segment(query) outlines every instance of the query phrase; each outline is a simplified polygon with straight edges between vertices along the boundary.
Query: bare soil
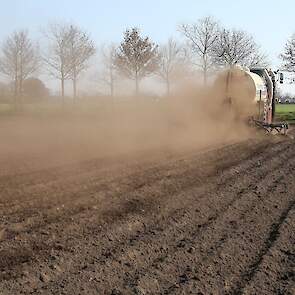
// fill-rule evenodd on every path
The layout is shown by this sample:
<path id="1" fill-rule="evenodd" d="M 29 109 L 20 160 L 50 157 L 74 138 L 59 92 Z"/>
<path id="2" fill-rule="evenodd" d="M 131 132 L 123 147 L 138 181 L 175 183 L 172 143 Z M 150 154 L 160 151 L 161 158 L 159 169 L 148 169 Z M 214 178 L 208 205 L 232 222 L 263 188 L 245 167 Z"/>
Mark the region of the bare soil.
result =
<path id="1" fill-rule="evenodd" d="M 256 137 L 195 150 L 192 146 L 175 149 L 155 148 L 120 155 L 95 154 L 95 149 L 87 157 L 72 161 L 70 156 L 61 158 L 53 157 L 52 148 L 58 150 L 58 143 L 50 145 L 50 155 L 43 163 L 44 155 L 34 154 L 30 145 L 16 154 L 8 147 L 0 151 L 0 295 L 33 294 L 254 294 L 295 294 L 295 181 L 295 141 L 289 138 Z"/>

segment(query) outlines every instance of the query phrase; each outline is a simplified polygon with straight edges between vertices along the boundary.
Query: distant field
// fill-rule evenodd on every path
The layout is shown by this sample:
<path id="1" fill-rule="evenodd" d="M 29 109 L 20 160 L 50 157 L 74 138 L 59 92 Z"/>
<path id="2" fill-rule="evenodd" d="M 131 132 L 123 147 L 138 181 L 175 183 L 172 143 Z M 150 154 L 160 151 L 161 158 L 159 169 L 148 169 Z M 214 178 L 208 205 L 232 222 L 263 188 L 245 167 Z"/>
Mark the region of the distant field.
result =
<path id="1" fill-rule="evenodd" d="M 289 121 L 287 122 L 295 123 L 295 104 L 280 104 L 276 105 L 276 115 L 278 120 Z"/>

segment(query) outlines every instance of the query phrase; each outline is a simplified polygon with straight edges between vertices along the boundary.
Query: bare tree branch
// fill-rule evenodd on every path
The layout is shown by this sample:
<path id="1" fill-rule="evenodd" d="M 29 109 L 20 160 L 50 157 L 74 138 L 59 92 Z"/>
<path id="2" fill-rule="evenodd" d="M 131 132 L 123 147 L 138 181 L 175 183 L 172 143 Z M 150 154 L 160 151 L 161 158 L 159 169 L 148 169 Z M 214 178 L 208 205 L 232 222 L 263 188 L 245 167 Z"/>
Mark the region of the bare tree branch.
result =
<path id="1" fill-rule="evenodd" d="M 170 90 L 171 82 L 179 76 L 181 69 L 183 69 L 185 61 L 185 55 L 182 47 L 174 40 L 171 37 L 166 44 L 160 47 L 159 60 L 159 65 L 158 69 L 156 73 L 165 84 L 166 82 L 167 94 L 168 95 L 170 94 Z"/>
<path id="2" fill-rule="evenodd" d="M 2 53 L 0 59 L 0 71 L 5 75 L 9 77 L 13 83 L 15 102 L 17 105 L 17 97 L 22 95 L 23 87 L 23 81 L 27 78 L 37 70 L 40 65 L 40 58 L 38 48 L 30 39 L 27 31 L 21 31 L 15 32 L 5 40 L 2 46 Z"/>
<path id="3" fill-rule="evenodd" d="M 180 26 L 179 31 L 186 37 L 190 44 L 193 52 L 195 53 L 200 61 L 196 64 L 202 69 L 204 79 L 204 83 L 206 83 L 207 77 L 208 72 L 213 65 L 210 55 L 218 37 L 218 33 L 219 27 L 218 22 L 214 20 L 215 19 L 209 16 L 198 20 L 198 23 L 188 24 L 184 24 Z"/>
<path id="4" fill-rule="evenodd" d="M 237 64 L 248 67 L 262 65 L 267 64 L 266 57 L 259 52 L 259 48 L 251 35 L 250 35 L 244 31 L 232 29 L 234 30 L 231 30 L 224 29 L 220 31 L 217 41 L 214 46 L 212 51 L 212 55 L 214 62 L 218 65 L 226 65 L 231 66 Z"/>
<path id="5" fill-rule="evenodd" d="M 81 73 L 89 67 L 88 60 L 94 55 L 96 51 L 94 43 L 90 38 L 88 34 L 78 27 L 74 25 L 71 25 L 67 28 L 69 36 L 69 57 L 70 69 L 69 76 L 73 83 L 73 97 L 76 98 L 77 94 L 77 82 L 79 77 Z"/>
<path id="6" fill-rule="evenodd" d="M 44 61 L 48 68 L 48 73 L 56 79 L 60 80 L 61 84 L 61 94 L 64 104 L 65 88 L 65 80 L 70 78 L 71 70 L 70 41 L 70 35 L 69 26 L 65 24 L 51 24 L 46 32 L 44 32 L 45 36 L 48 38 L 49 42 L 48 52 L 44 58 Z"/>
<path id="7" fill-rule="evenodd" d="M 105 46 L 101 48 L 101 53 L 103 68 L 102 72 L 100 74 L 100 80 L 109 87 L 110 91 L 110 94 L 113 98 L 114 94 L 115 86 L 116 79 L 117 81 L 116 62 L 117 46 L 113 44 L 108 45 L 110 46 Z"/>

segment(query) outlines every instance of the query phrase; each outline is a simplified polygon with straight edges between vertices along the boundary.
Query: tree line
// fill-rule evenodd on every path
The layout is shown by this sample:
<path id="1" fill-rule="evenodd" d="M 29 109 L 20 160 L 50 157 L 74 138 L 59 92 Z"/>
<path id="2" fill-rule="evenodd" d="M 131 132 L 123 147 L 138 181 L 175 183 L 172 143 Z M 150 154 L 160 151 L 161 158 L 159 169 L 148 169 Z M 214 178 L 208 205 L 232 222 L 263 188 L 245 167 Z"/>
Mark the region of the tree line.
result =
<path id="1" fill-rule="evenodd" d="M 208 74 L 220 66 L 231 66 L 237 64 L 249 67 L 269 65 L 267 59 L 251 35 L 245 31 L 225 28 L 212 17 L 204 17 L 193 23 L 183 24 L 178 27 L 179 33 L 183 36 L 182 43 L 171 38 L 165 44 L 159 45 L 153 42 L 150 37 L 143 36 L 138 28 L 134 27 L 125 31 L 120 45 L 112 44 L 99 50 L 88 32 L 74 24 L 55 23 L 50 25 L 43 33 L 47 41 L 46 46 L 41 50 L 38 44 L 30 38 L 28 31 L 22 30 L 14 32 L 3 41 L 0 53 L 0 72 L 9 78 L 12 86 L 15 105 L 21 103 L 25 80 L 42 71 L 60 81 L 60 91 L 63 103 L 65 102 L 65 81 L 71 81 L 73 90 L 73 98 L 76 99 L 78 84 L 81 74 L 88 69 L 95 54 L 99 53 L 102 58 L 103 70 L 100 75 L 101 80 L 109 87 L 111 97 L 115 92 L 115 85 L 120 76 L 134 81 L 136 96 L 140 91 L 140 83 L 142 79 L 152 75 L 158 77 L 166 86 L 167 96 L 171 90 L 171 84 L 180 77 L 191 74 L 195 71 L 201 73 L 203 82 L 207 84 Z M 285 50 L 281 57 L 284 63 L 284 69 L 295 72 L 295 35 L 287 42 Z"/>

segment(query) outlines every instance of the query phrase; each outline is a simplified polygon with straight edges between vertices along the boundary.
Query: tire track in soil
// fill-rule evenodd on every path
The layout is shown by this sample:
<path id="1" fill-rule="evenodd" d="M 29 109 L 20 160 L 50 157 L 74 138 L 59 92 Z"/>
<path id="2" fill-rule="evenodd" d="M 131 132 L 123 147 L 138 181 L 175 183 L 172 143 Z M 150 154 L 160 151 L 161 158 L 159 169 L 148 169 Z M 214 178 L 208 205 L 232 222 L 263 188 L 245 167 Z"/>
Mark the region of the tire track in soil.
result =
<path id="1" fill-rule="evenodd" d="M 262 295 L 273 294 L 286 295 L 290 295 L 294 294 L 295 288 L 295 209 L 293 205 L 293 209 L 291 210 L 281 226 L 279 231 L 279 235 L 274 244 L 263 258 L 262 262 L 259 266 L 259 268 L 249 284 L 244 287 L 243 294 L 250 294 L 259 293 Z M 275 285 L 271 284 L 276 281 Z M 276 272 L 272 271 L 276 268 Z"/>
<path id="2" fill-rule="evenodd" d="M 199 258 L 203 261 L 205 261 L 209 258 L 216 252 L 212 250 L 213 247 L 216 250 L 222 246 L 222 244 L 226 242 L 228 238 L 228 234 L 226 231 L 227 226 L 230 228 L 232 228 L 231 223 L 235 221 L 231 217 L 231 220 L 225 224 L 219 226 L 224 229 L 224 231 L 220 230 L 219 237 L 216 238 L 217 242 L 216 244 L 207 245 L 207 246 L 210 250 L 206 252 L 207 251 L 203 251 L 203 256 L 206 258 Z M 184 274 L 180 275 L 180 281 L 175 283 L 166 293 L 169 294 L 171 293 L 172 289 L 178 289 L 181 285 L 183 283 L 185 284 L 187 281 L 183 278 L 188 278 L 187 273 L 186 275 L 184 271 Z M 254 197 L 253 203 L 254 201 L 253 205 L 249 204 L 245 204 L 251 206 L 244 211 L 244 213 L 242 210 L 241 215 L 237 215 L 237 219 L 241 222 L 246 215 L 256 206 L 255 199 Z M 187 239 L 186 242 L 185 248 L 188 248 L 187 249 L 191 246 L 193 246 L 193 242 L 192 239 Z M 272 190 L 276 185 L 276 184 L 270 186 L 266 189 L 265 194 L 266 194 Z M 220 220 L 215 219 L 213 223 L 209 224 L 207 228 L 206 229 L 210 230 L 210 226 L 211 226 L 218 221 L 220 224 Z M 198 234 L 194 236 L 200 240 L 201 238 Z M 163 266 L 162 269 L 166 269 L 167 271 L 167 267 Z M 180 250 L 178 250 L 179 252 L 184 251 L 184 249 Z M 262 202 L 264 200 L 260 199 L 258 201 Z M 278 180 L 281 178 L 280 176 L 276 179 Z M 203 236 L 206 233 L 202 232 Z M 223 215 L 228 212 L 225 211 Z M 169 256 L 171 253 L 171 251 L 169 251 Z M 232 229 L 232 233 L 235 230 L 233 229 Z M 222 232 L 226 232 L 223 235 Z M 235 214 L 230 214 L 233 215 Z"/>
<path id="3" fill-rule="evenodd" d="M 124 183 L 126 183 L 126 177 L 122 177 L 108 182 L 109 183 L 123 183 L 123 191 L 122 189 L 115 193 L 109 192 L 110 188 L 106 183 L 90 189 L 82 190 L 76 196 L 83 201 L 79 204 L 74 204 L 76 205 L 75 209 L 65 213 L 65 210 L 61 210 L 62 214 L 57 213 L 55 204 L 52 200 L 52 194 L 50 194 L 50 204 L 46 207 L 36 207 L 36 203 L 31 209 L 25 209 L 21 208 L 13 213 L 9 211 L 9 219 L 5 222 L 16 223 L 26 219 L 30 218 L 30 223 L 33 223 L 33 225 L 24 229 L 24 231 L 33 231 L 49 223 L 53 222 L 57 223 L 62 221 L 69 216 L 74 216 L 88 210 L 99 200 L 95 199 L 90 202 L 88 198 L 97 192 L 103 195 L 105 190 L 106 192 L 103 198 L 108 198 L 111 194 L 113 199 L 123 194 L 127 194 L 135 189 L 138 189 L 142 186 L 137 184 L 133 185 L 132 180 L 137 179 L 145 179 L 144 186 L 148 186 L 149 184 L 160 180 L 166 177 L 165 172 L 167 170 L 164 164 L 161 164 L 161 167 L 157 166 L 146 171 L 140 171 L 139 174 L 132 174 L 127 176 L 131 183 L 131 189 L 128 185 L 124 191 Z M 169 175 L 169 178 L 173 176 L 176 181 L 183 171 L 188 170 L 188 167 L 178 173 L 174 172 L 175 175 Z M 265 145 L 259 146 L 258 152 L 265 148 Z M 192 168 L 191 174 L 194 175 L 194 164 L 191 164 Z M 230 145 L 230 149 L 234 147 L 242 145 L 241 144 Z M 14 216 L 18 216 L 21 220 L 12 220 Z M 39 213 L 44 211 L 47 213 L 44 217 Z M 9 236 L 13 239 L 14 235 L 12 231 Z M 65 204 L 66 204 L 64 195 L 61 198 Z M 170 165 L 174 165 L 179 161 L 174 161 Z M 38 221 L 34 223 L 31 220 L 35 218 Z M 164 175 L 158 171 L 164 170 Z M 220 160 L 220 157 L 216 159 L 216 161 Z M 54 212 L 49 212 L 50 208 Z M 203 175 L 204 179 L 207 175 Z M 60 188 L 58 191 L 62 191 Z M 69 200 L 72 202 L 75 200 Z"/>
<path id="4" fill-rule="evenodd" d="M 251 281 L 244 289 L 244 294 L 260 293 L 261 295 L 268 294 L 291 295 L 295 293 L 295 216 L 295 209 L 293 205 L 293 209 L 289 213 L 283 224 L 281 226 L 278 238 L 268 252 L 266 256 L 263 257 L 263 262 L 259 265 L 259 269 Z"/>
<path id="5" fill-rule="evenodd" d="M 130 215 L 137 214 L 139 213 L 137 209 L 135 207 L 135 210 L 130 212 L 132 214 Z M 139 187 L 135 188 L 135 191 L 140 191 L 142 189 L 141 187 L 137 188 Z M 182 211 L 181 215 L 185 216 L 183 217 L 184 219 L 188 216 L 184 215 L 186 214 L 184 210 L 184 214 Z M 286 150 L 282 149 L 284 153 L 285 152 L 288 150 L 288 147 L 286 147 Z M 119 219 L 120 220 L 124 218 L 123 216 L 120 216 Z M 57 223 L 59 223 L 64 220 L 60 219 L 62 220 L 58 220 Z M 231 169 L 231 167 L 227 167 L 225 168 L 224 169 Z M 249 160 L 252 156 L 253 157 L 252 153 L 249 157 Z M 134 186 L 132 191 L 131 189 L 130 191 L 132 192 L 134 190 Z M 223 167 L 219 169 L 219 170 L 223 169 L 224 168 Z M 176 174 L 176 177 L 178 177 L 180 176 Z M 145 205 L 146 204 L 143 204 L 143 208 Z M 139 206 L 139 210 L 141 207 L 142 206 Z M 150 183 L 146 185 L 151 185 Z M 161 169 L 164 169 L 165 167 L 164 168 L 162 167 Z M 175 187 L 174 190 L 173 192 L 175 192 Z M 280 150 L 277 151 L 281 152 Z M 161 176 L 160 174 L 159 179 Z M 282 146 L 284 146 L 283 143 Z M 190 173 L 190 171 L 187 172 Z M 84 218 L 84 216 L 81 217 Z M 176 191 L 177 193 L 177 188 Z M 88 234 L 90 233 L 85 233 Z M 172 239 L 174 238 L 173 236 Z"/>
<path id="6" fill-rule="evenodd" d="M 115 159 L 111 158 L 107 160 L 101 159 L 83 162 L 77 164 L 61 166 L 54 167 L 36 171 L 14 175 L 7 175 L 0 177 L 0 188 L 2 192 L 1 199 L 6 198 L 10 199 L 12 197 L 18 196 L 18 192 L 23 200 L 24 198 L 24 188 L 32 187 L 42 185 L 46 182 L 46 184 L 64 182 L 61 178 L 66 179 L 73 177 L 75 180 L 77 173 L 81 177 L 86 174 L 85 178 L 89 177 L 91 174 L 95 173 L 96 177 L 98 172 L 105 176 L 106 170 L 110 170 L 110 168 L 122 169 L 128 167 L 134 170 L 140 166 L 145 166 L 149 164 L 154 168 L 158 167 L 162 164 L 167 165 L 170 159 L 174 163 L 178 157 L 181 160 L 185 160 L 181 152 L 170 152 L 171 155 L 163 154 L 161 158 L 153 157 L 157 160 L 149 160 L 142 159 L 143 155 L 140 157 L 134 156 L 135 159 L 130 158 L 129 160 L 119 158 Z M 217 151 L 225 147 L 217 147 L 207 150 L 200 150 L 197 155 L 204 153 L 208 154 L 211 151 Z M 227 145 L 226 148 L 233 148 L 248 143 L 247 142 L 240 142 Z M 14 189 L 11 195 L 6 196 L 8 192 L 5 191 L 6 188 L 12 189 L 9 185 L 12 185 Z M 255 144 L 263 144 L 262 140 L 254 139 L 251 141 Z M 190 151 L 189 154 L 196 155 L 196 151 Z M 192 156 L 186 155 L 186 158 L 190 158 Z M 29 199 L 35 199 L 35 196 Z M 111 173 L 115 172 L 111 169 Z M 100 165 L 107 165 L 105 167 Z"/>
<path id="7" fill-rule="evenodd" d="M 233 289 L 227 294 L 236 295 L 240 295 L 244 294 L 244 290 L 246 286 L 250 283 L 255 275 L 258 271 L 261 264 L 264 258 L 269 252 L 271 248 L 272 248 L 279 237 L 281 227 L 287 218 L 292 209 L 294 209 L 295 205 L 295 199 L 288 204 L 288 205 L 282 212 L 278 220 L 271 225 L 270 231 L 267 238 L 264 243 L 264 246 L 260 250 L 255 260 L 249 267 L 246 272 L 241 275 L 240 280 L 236 285 L 234 289 Z"/>
<path id="8" fill-rule="evenodd" d="M 22 175 L 22 179 L 25 183 L 21 182 L 21 186 L 19 188 L 15 183 L 15 179 L 13 179 L 13 190 L 9 193 L 2 190 L 1 197 L 5 199 L 9 198 L 10 199 L 16 195 L 20 194 L 22 201 L 22 205 L 23 205 L 31 201 L 36 201 L 36 199 L 40 199 L 40 190 L 38 190 L 38 185 L 42 185 L 47 195 L 50 193 L 51 203 L 53 198 L 52 194 L 57 193 L 66 189 L 68 190 L 71 189 L 72 182 L 64 181 L 69 179 L 64 175 L 63 180 L 60 180 L 60 177 L 50 182 L 46 180 L 46 187 L 43 183 L 46 179 L 46 174 L 48 173 L 50 177 L 52 174 L 56 174 L 58 171 L 54 168 L 52 173 L 51 169 L 46 169 L 44 173 L 44 171 L 38 171 L 38 173 L 33 172 L 33 177 L 39 176 L 39 174 L 43 175 L 41 183 L 38 177 L 30 186 L 27 182 L 25 176 L 27 175 Z M 156 164 L 152 163 L 150 168 L 140 169 L 135 173 L 136 164 L 132 164 L 130 168 L 132 172 L 129 171 L 130 178 L 135 175 L 144 171 L 145 173 L 148 170 L 156 172 L 163 165 L 167 166 L 170 163 L 162 160 Z M 117 182 L 128 177 L 128 173 L 123 170 L 119 174 L 125 173 L 124 177 L 118 175 L 112 178 L 107 181 L 104 179 L 98 182 L 97 181 L 91 186 L 94 186 L 93 189 L 99 190 L 100 186 L 105 187 L 110 184 L 116 181 Z M 75 184 L 75 190 L 66 193 L 73 197 L 75 192 L 79 192 L 79 194 L 89 191 L 89 188 L 83 189 L 81 191 L 81 181 Z M 78 176 L 72 178 L 73 180 L 80 179 L 86 172 L 86 176 L 89 177 L 89 172 L 84 171 L 81 176 L 81 172 Z M 10 208 L 14 205 L 19 203 L 19 200 L 17 199 L 14 204 L 10 201 L 6 203 L 7 207 L 9 206 Z M 105 178 L 106 171 L 105 170 L 99 171 Z M 32 187 L 35 188 L 37 184 L 37 191 L 35 192 L 29 189 Z M 231 146 L 242 145 L 240 143 L 229 145 Z M 177 161 L 172 158 L 171 165 Z M 115 172 L 111 169 L 108 173 L 112 174 Z M 98 171 L 94 171 L 96 172 L 95 177 L 97 180 L 98 174 L 97 176 Z M 70 175 L 77 174 L 70 171 Z M 186 159 L 180 158 L 179 161 L 182 161 Z M 5 179 L 5 183 L 7 187 L 7 179 Z M 29 173 L 28 177 L 31 178 L 31 174 Z M 218 151 L 219 147 L 214 150 Z M 63 202 L 65 197 L 63 194 Z M 29 199 L 25 201 L 26 198 L 29 197 Z M 42 201 L 46 200 L 42 197 Z M 62 174 L 57 174 L 62 177 Z M 83 183 L 84 188 L 86 183 Z M 60 183 L 60 186 L 55 185 Z M 41 194 L 42 192 L 42 186 L 41 188 Z M 10 190 L 12 189 L 8 186 Z M 26 190 L 23 189 L 24 186 Z M 22 207 L 20 210 L 24 209 Z M 51 184 L 53 187 L 51 188 Z M 3 209 L 3 203 L 2 206 Z"/>
<path id="9" fill-rule="evenodd" d="M 208 289 L 208 283 L 210 283 L 210 282 L 209 278 L 205 279 L 207 278 L 203 278 L 203 281 L 206 282 L 207 286 L 207 291 L 206 289 L 205 285 L 203 290 L 201 291 L 206 292 L 203 294 L 207 294 L 207 292 L 209 292 L 210 289 Z M 211 292 L 218 294 L 232 294 L 230 291 L 226 292 L 227 291 L 221 292 L 223 291 L 218 292 L 215 288 L 215 291 L 211 290 Z M 287 207 L 286 211 L 289 208 L 290 204 L 293 204 L 294 200 L 292 200 L 288 203 L 287 201 L 286 209 Z M 217 280 L 215 279 L 213 274 L 209 274 L 209 277 L 210 277 L 214 280 L 212 281 Z M 220 290 L 225 290 L 223 285 L 222 287 L 222 284 L 219 286 Z M 202 267 L 202 270 L 207 267 L 208 268 L 210 264 L 208 265 L 206 267 L 206 265 Z M 218 273 L 215 272 L 215 270 L 214 269 L 214 274 L 218 277 Z M 278 221 L 276 221 L 272 224 L 276 225 Z M 248 268 L 244 271 L 247 273 L 248 272 Z M 274 204 L 276 201 L 276 199 L 272 201 Z M 278 219 L 280 222 L 280 216 L 282 215 L 279 215 Z M 188 282 L 186 281 L 182 282 L 185 284 Z M 220 253 L 219 256 L 218 256 L 218 252 L 216 257 L 220 257 Z M 270 229 L 271 229 L 273 225 L 270 225 Z M 222 265 L 221 261 L 218 265 Z M 256 244 L 256 247 L 258 247 L 258 244 Z M 239 287 L 237 287 L 237 290 L 239 290 Z M 177 294 L 178 294 L 178 292 L 174 292 Z M 184 290 L 188 291 L 187 289 Z M 270 211 L 269 214 L 271 214 Z M 284 216 L 283 213 L 282 216 Z M 294 170 L 293 168 L 292 171 Z M 271 202 L 269 203 L 272 204 Z M 263 250 L 263 245 L 262 248 Z M 254 261 L 253 264 L 255 263 Z M 236 274 L 235 277 L 237 276 Z M 274 197 L 273 195 L 272 197 Z M 229 253 L 228 255 L 230 255 Z M 248 218 L 249 220 L 249 217 Z M 219 275 L 220 277 L 220 274 Z M 221 278 L 220 279 L 221 281 Z M 215 286 L 216 288 L 216 285 Z"/>
<path id="10" fill-rule="evenodd" d="M 198 228 L 203 230 L 207 229 L 211 225 L 228 210 L 230 206 L 237 202 L 244 195 L 244 191 L 247 187 L 246 185 L 244 189 L 243 187 L 238 193 L 240 196 L 237 198 L 233 198 L 230 203 L 227 203 L 226 207 L 222 206 L 218 212 L 221 211 L 221 215 L 217 213 L 210 215 L 208 219 L 202 224 L 198 224 Z M 179 216 L 177 216 L 177 222 L 169 225 L 169 228 L 177 227 L 179 231 L 187 225 L 185 223 L 181 224 L 184 219 L 188 218 L 187 214 L 182 214 L 179 221 Z M 183 238 L 183 241 L 188 241 L 192 240 L 196 238 L 200 231 L 199 229 L 196 233 L 195 228 L 188 228 L 186 233 L 186 237 Z M 151 265 L 155 263 L 156 260 L 161 260 L 162 262 L 165 261 L 158 256 L 153 258 L 153 255 L 148 255 L 149 259 L 149 263 L 145 263 L 145 271 L 147 271 Z M 176 238 L 176 241 L 169 245 L 169 254 L 173 253 L 179 249 L 178 244 L 182 241 Z M 153 229 L 149 229 L 147 233 L 141 233 L 140 238 L 146 234 L 147 234 L 151 231 L 157 231 L 157 226 Z M 265 177 L 269 176 L 271 172 L 270 170 L 266 175 L 264 170 L 261 174 Z M 138 239 L 134 238 L 132 240 L 132 246 L 135 247 L 133 243 L 136 243 Z M 113 248 L 112 250 L 108 251 L 112 253 L 112 259 L 114 257 L 115 252 Z M 150 250 L 152 241 L 150 239 L 148 247 Z M 136 271 L 142 274 L 144 269 L 141 269 Z M 161 225 L 167 229 L 167 224 Z M 128 276 L 130 279 L 130 271 L 128 271 Z M 205 194 L 199 198 L 206 197 L 206 194 Z M 282 164 L 280 161 L 278 167 Z M 283 159 L 284 162 L 287 159 Z M 160 242 L 157 239 L 156 242 Z M 117 260 L 121 260 L 118 257 Z M 160 247 L 159 244 L 156 246 Z M 139 248 L 144 248 L 143 246 Z M 157 253 L 159 251 L 154 251 Z M 252 209 L 250 208 L 248 211 Z"/>
<path id="11" fill-rule="evenodd" d="M 128 175 L 128 174 L 123 177 L 121 176 L 112 178 L 107 181 L 103 180 L 90 184 L 90 187 L 86 187 L 85 189 L 81 189 L 81 181 L 78 181 L 78 183 L 74 183 L 74 188 L 71 188 L 71 184 L 63 180 L 52 181 L 53 188 L 50 188 L 51 183 L 46 183 L 46 186 L 43 185 L 45 196 L 42 196 L 42 186 L 41 189 L 41 193 L 39 189 L 35 192 L 30 190 L 30 186 L 26 185 L 27 189 L 24 190 L 17 187 L 16 191 L 12 190 L 11 194 L 6 194 L 6 198 L 10 198 L 15 195 L 20 194 L 22 201 L 21 206 L 17 212 L 14 212 L 16 214 L 20 211 L 24 210 L 24 205 L 28 205 L 25 207 L 30 207 L 30 204 L 26 204 L 31 201 L 36 207 L 36 200 L 39 200 L 41 204 L 48 204 L 49 198 L 51 204 L 59 204 L 61 198 L 65 204 L 67 199 L 71 202 L 76 199 L 81 199 L 81 194 L 92 193 L 101 189 L 105 188 L 109 185 L 115 182 L 119 182 L 123 179 L 124 180 Z M 136 172 L 137 174 L 143 172 L 147 174 L 148 170 L 150 170 L 152 176 L 153 174 L 157 175 L 157 171 L 159 171 L 163 165 L 167 168 L 167 162 L 160 161 L 160 163 L 154 165 L 148 169 L 142 169 Z M 240 143 L 235 143 L 225 148 L 232 148 L 243 145 Z M 6 207 L 7 209 L 9 205 L 10 210 L 14 209 L 13 208 L 13 204 L 11 202 L 6 202 Z M 136 178 L 136 174 L 133 172 L 129 174 L 129 178 Z M 20 207 L 19 200 L 16 200 L 15 204 Z M 68 191 L 66 195 L 59 193 L 64 191 Z M 37 209 L 47 210 L 45 209 L 49 209 L 45 207 L 41 207 Z M 259 141 L 255 143 L 263 146 L 262 142 Z M 176 162 L 174 158 L 170 164 L 172 165 Z M 215 151 L 222 150 L 222 148 L 216 148 Z M 28 214 L 32 213 L 32 211 L 28 210 Z M 73 179 L 79 178 L 80 180 L 81 175 Z M 23 200 L 28 197 L 29 195 L 29 200 Z M 10 217 L 13 212 L 9 211 Z M 179 159 L 179 161 L 183 161 L 186 159 Z M 54 197 L 56 199 L 55 203 L 53 201 Z M 2 204 L 2 208 L 5 208 L 4 205 Z M 85 187 L 85 183 L 83 183 L 83 187 Z M 134 165 L 131 169 L 134 170 Z M 124 170 L 119 172 L 124 173 Z M 199 154 L 198 152 L 197 157 L 198 159 Z M 56 183 L 61 185 L 59 187 Z M 113 171 L 109 172 L 113 174 Z M 31 186 L 35 187 L 35 184 Z M 253 139 L 252 143 L 255 142 Z M 204 153 L 209 154 L 210 152 Z M 92 192 L 90 190 L 92 187 Z M 96 174 L 96 178 L 98 177 Z"/>
<path id="12" fill-rule="evenodd" d="M 125 177 L 118 177 L 107 182 L 108 183 L 103 183 L 102 187 L 107 186 L 107 184 L 109 184 L 115 181 L 120 182 L 120 180 L 125 179 L 126 179 L 126 175 Z M 161 170 L 158 168 L 162 168 L 164 167 L 159 167 L 159 165 L 158 165 L 155 167 L 150 168 L 150 173 L 151 175 L 156 174 L 157 176 L 157 170 Z M 127 177 L 130 176 L 128 177 L 132 179 L 136 178 L 136 174 L 130 174 L 132 175 L 127 175 Z M 23 197 L 25 193 L 25 192 L 22 192 L 22 203 L 26 203 L 23 201 Z M 35 200 L 38 195 L 37 195 L 35 195 L 30 199 Z M 56 191 L 60 190 L 60 188 L 58 187 L 53 189 Z M 262 145 L 258 147 L 261 149 L 266 146 L 264 145 Z M 98 190 L 100 189 L 100 186 L 96 187 L 94 188 Z M 83 193 L 83 188 L 81 191 L 81 187 L 79 193 Z M 8 205 L 10 206 L 14 204 L 7 203 L 7 207 Z M 241 144 L 236 144 L 232 146 L 238 146 Z M 29 195 L 33 194 L 31 193 L 33 192 L 29 191 Z M 144 172 L 147 174 L 147 168 Z M 178 161 L 184 161 L 184 159 L 182 159 Z M 37 190 L 37 194 L 40 194 L 39 190 L 38 192 Z M 51 194 L 51 200 L 50 200 L 52 203 L 52 196 Z M 171 163 L 175 163 L 176 162 L 175 160 Z M 81 185 L 79 182 L 78 186 L 81 186 Z M 162 177 L 164 176 L 162 175 L 159 176 Z M 168 167 L 163 166 L 166 168 Z M 87 188 L 86 191 L 84 192 L 87 192 Z M 159 178 L 159 177 L 157 178 L 158 180 Z M 46 188 L 47 190 L 49 189 L 47 188 Z M 92 191 L 88 192 L 91 193 L 91 192 Z M 221 159 L 216 159 L 219 160 Z M 63 198 L 65 197 L 64 195 Z M 141 172 L 143 172 L 142 170 Z M 137 178 L 139 178 L 138 176 Z M 167 163 L 166 164 L 167 166 Z M 48 192 L 47 193 L 48 195 Z"/>
<path id="13" fill-rule="evenodd" d="M 48 247 L 44 247 L 47 245 L 40 245 L 39 249 L 40 247 L 40 249 L 45 248 L 46 249 Z M 19 250 L 17 249 L 14 251 L 17 253 L 19 253 Z M 34 240 L 33 242 L 35 242 Z M 41 246 L 42 246 L 42 247 L 41 248 Z M 17 257 L 17 254 L 16 255 Z"/>
<path id="14" fill-rule="evenodd" d="M 32 248 L 35 248 L 36 251 L 38 248 L 42 249 L 43 248 L 48 248 L 48 246 L 46 247 L 46 245 L 41 245 L 37 246 L 33 246 Z M 13 255 L 18 255 L 16 253 L 20 252 L 18 251 L 20 250 L 16 249 Z M 30 231 L 29 234 L 31 233 Z M 33 231 L 33 228 L 32 229 Z"/>

